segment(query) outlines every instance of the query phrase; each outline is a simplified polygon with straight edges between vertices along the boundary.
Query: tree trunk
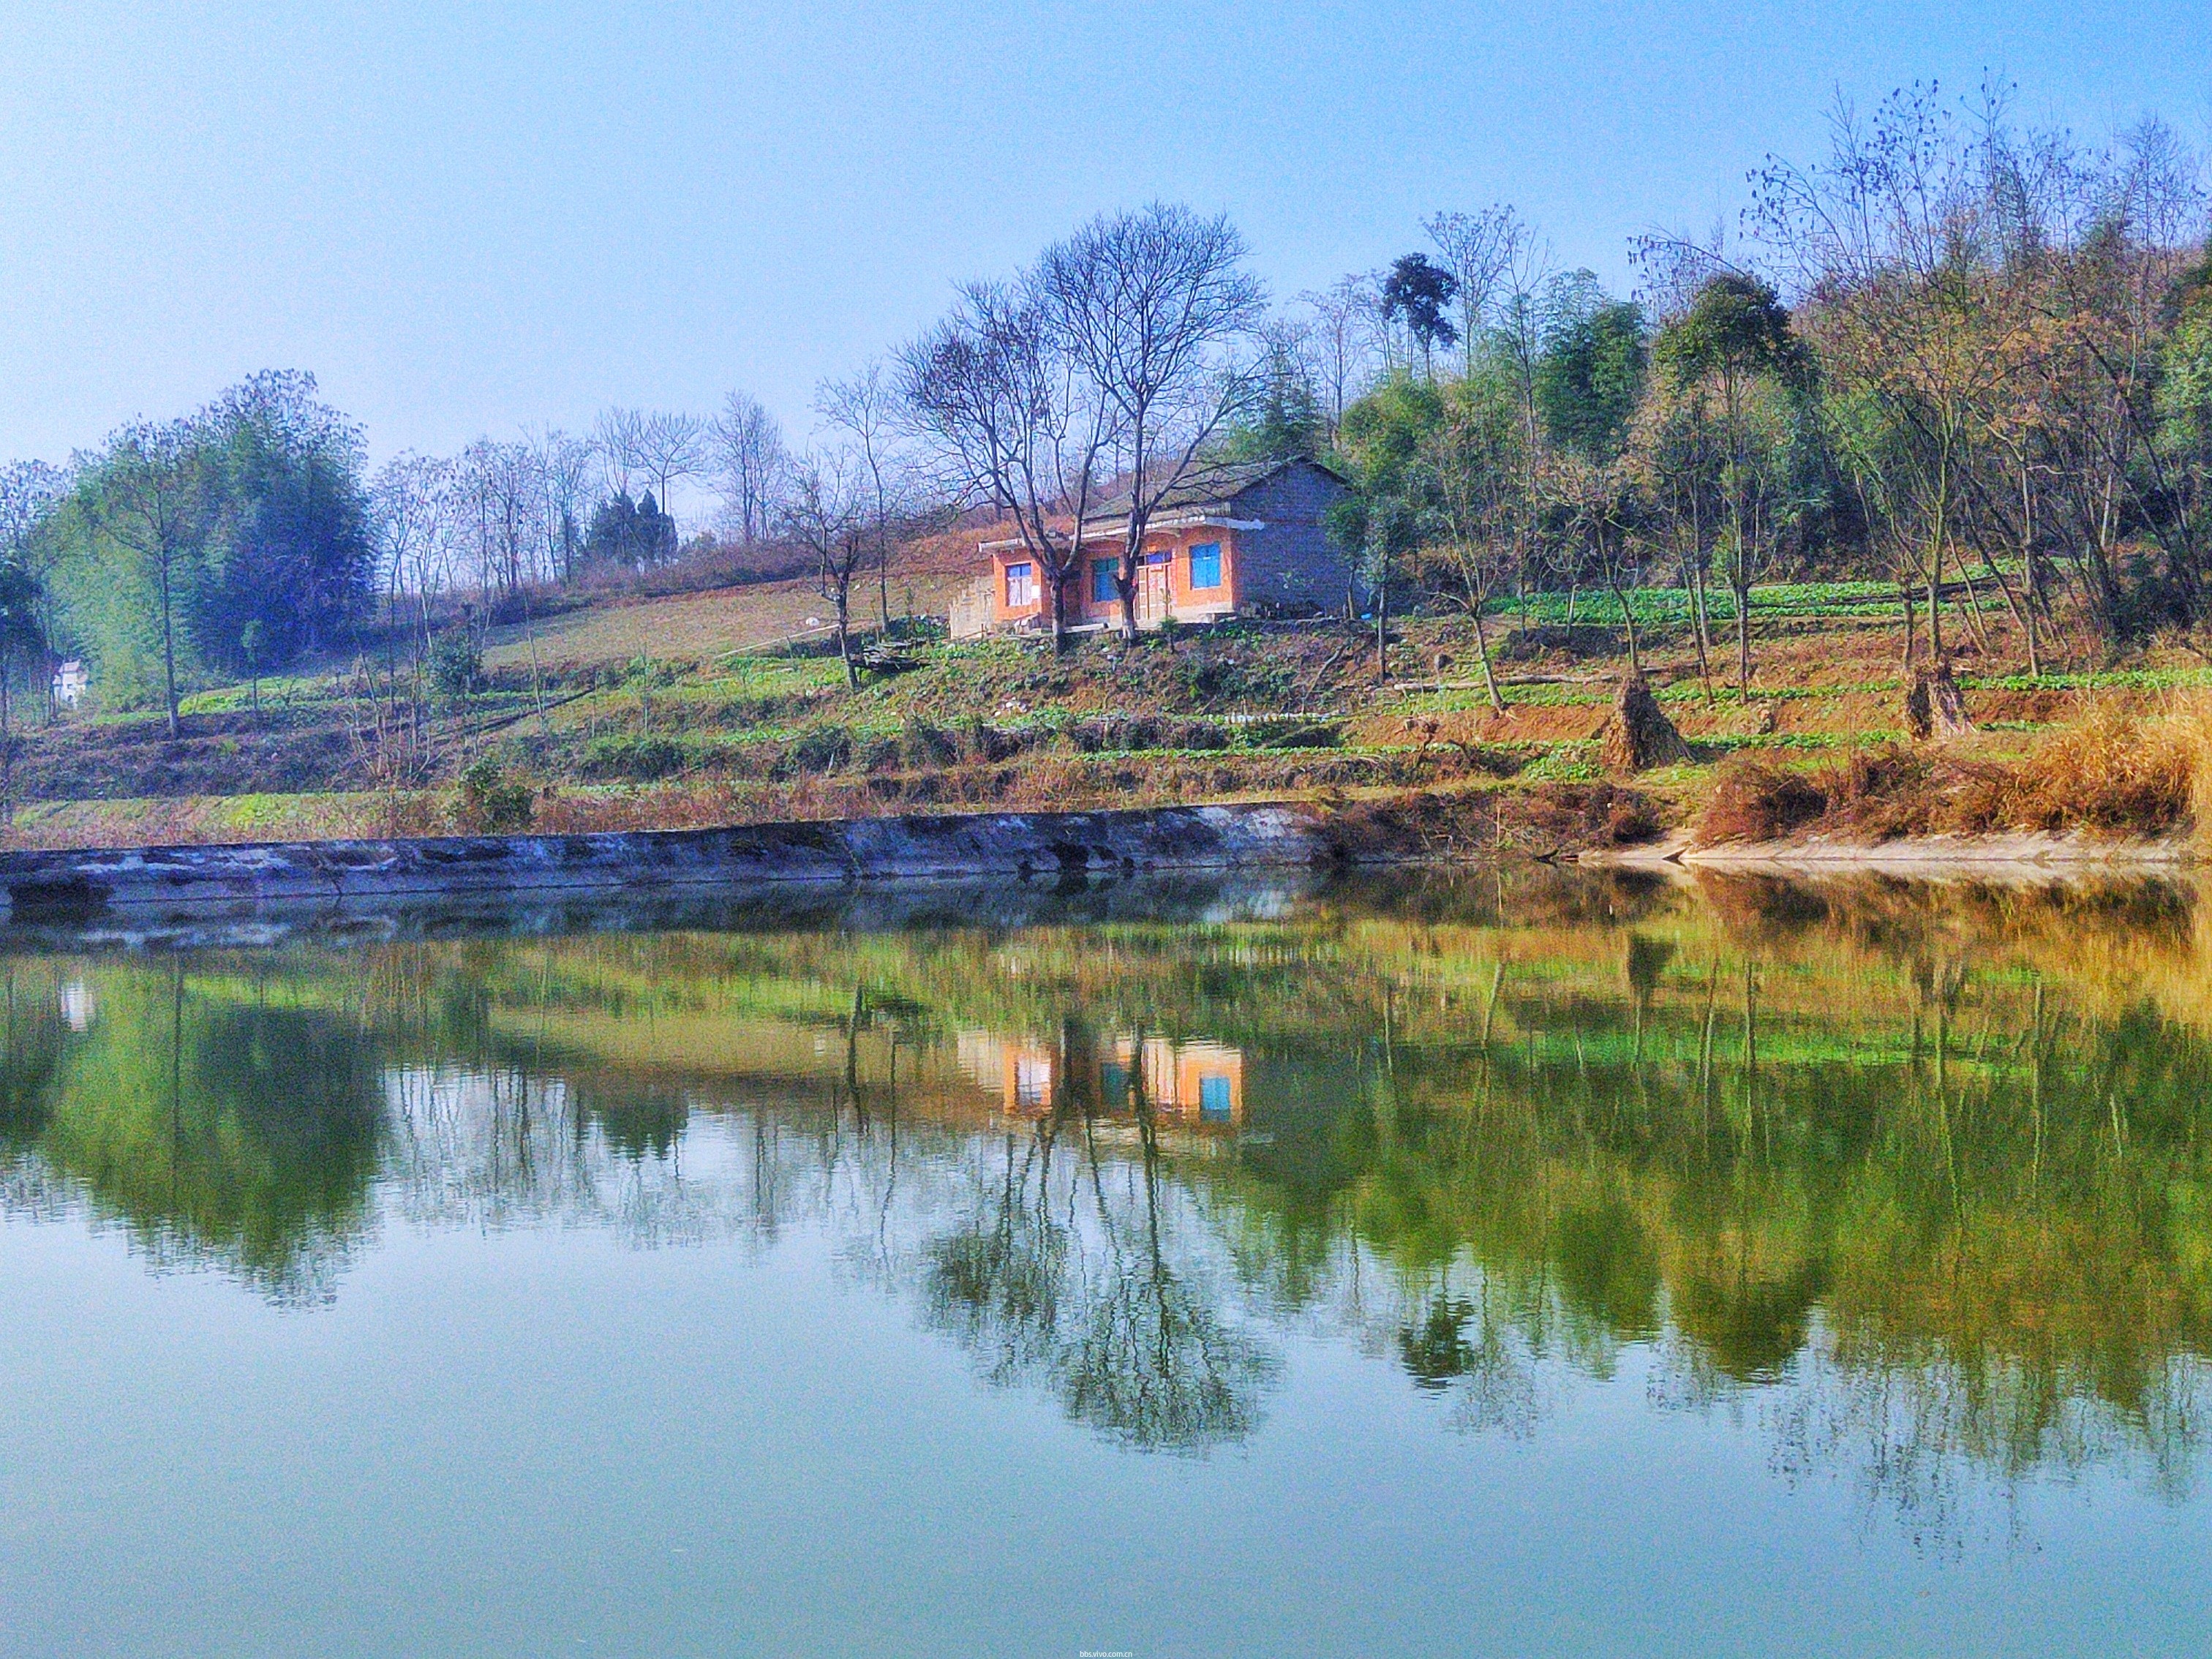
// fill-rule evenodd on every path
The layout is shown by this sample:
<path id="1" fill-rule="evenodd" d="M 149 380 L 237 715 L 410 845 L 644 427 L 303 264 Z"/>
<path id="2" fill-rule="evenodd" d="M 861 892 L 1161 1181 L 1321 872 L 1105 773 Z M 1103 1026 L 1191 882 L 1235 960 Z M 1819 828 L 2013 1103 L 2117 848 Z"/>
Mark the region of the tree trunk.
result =
<path id="1" fill-rule="evenodd" d="M 1751 665 L 1748 641 L 1748 601 L 1749 586 L 1747 569 L 1739 548 L 1734 586 L 1738 653 L 1738 672 L 1740 697 L 1747 699 Z"/>
<path id="2" fill-rule="evenodd" d="M 165 679 L 165 692 L 168 736 L 174 741 L 180 734 L 175 674 L 170 561 L 165 555 L 161 561 L 160 579 Z"/>
<path id="3" fill-rule="evenodd" d="M 1622 614 L 1629 654 L 1632 677 L 1640 678 L 1642 674 L 1638 640 L 1633 611 L 1626 592 L 1617 581 L 1610 584 Z"/>
<path id="4" fill-rule="evenodd" d="M 2033 500 L 2029 473 L 2024 465 L 2021 475 L 2022 492 L 2021 541 L 2027 631 L 2031 674 L 2040 677 L 2039 644 L 2036 610 L 2039 596 L 2036 569 Z"/>
<path id="5" fill-rule="evenodd" d="M 1693 611 L 1694 635 L 1699 674 L 1708 710 L 1711 709 L 1716 701 L 1712 684 L 1709 615 L 1705 590 L 1705 574 L 1702 552 L 1686 560 Z"/>
<path id="6" fill-rule="evenodd" d="M 1378 574 L 1375 600 L 1376 640 L 1377 654 L 1377 680 L 1388 680 L 1387 653 L 1388 579 L 1387 568 Z"/>
<path id="7" fill-rule="evenodd" d="M 859 685 L 858 670 L 852 653 L 849 630 L 849 597 L 851 574 L 848 572 L 840 576 L 835 585 L 835 597 L 837 641 L 848 690 L 857 690 Z"/>
<path id="8" fill-rule="evenodd" d="M 1495 678 L 1491 656 L 1488 649 L 1481 609 L 1478 606 L 1474 611 L 1474 619 L 1479 659 L 1489 701 L 1494 712 L 1502 715 L 1507 711 Z"/>

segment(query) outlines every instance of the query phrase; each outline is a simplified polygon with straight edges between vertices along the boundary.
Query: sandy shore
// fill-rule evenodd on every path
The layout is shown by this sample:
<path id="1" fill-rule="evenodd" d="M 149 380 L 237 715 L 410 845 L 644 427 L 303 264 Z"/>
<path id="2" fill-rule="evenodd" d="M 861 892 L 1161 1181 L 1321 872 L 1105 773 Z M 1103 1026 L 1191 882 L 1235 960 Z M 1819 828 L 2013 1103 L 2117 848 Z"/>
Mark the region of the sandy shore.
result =
<path id="1" fill-rule="evenodd" d="M 2097 873 L 2172 874 L 2196 868 L 2200 856 L 2191 842 L 2179 838 L 2118 839 L 2042 833 L 1906 837 L 1873 842 L 1826 836 L 1698 846 L 1681 833 L 1648 846 L 1584 853 L 1579 861 L 1632 868 L 1675 868 L 1749 874 L 1822 875 L 1863 872 L 1918 878 L 2045 879 Z"/>

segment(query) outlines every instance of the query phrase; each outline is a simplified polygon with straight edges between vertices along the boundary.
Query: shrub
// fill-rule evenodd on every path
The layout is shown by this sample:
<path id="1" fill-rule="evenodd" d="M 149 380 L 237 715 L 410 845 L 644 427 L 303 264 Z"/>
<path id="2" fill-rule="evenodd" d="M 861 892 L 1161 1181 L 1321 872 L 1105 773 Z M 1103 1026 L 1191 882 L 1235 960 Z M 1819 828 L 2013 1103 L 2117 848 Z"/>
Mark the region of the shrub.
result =
<path id="1" fill-rule="evenodd" d="M 434 691 L 448 697 L 460 696 L 477 689 L 484 683 L 481 652 L 473 633 L 465 626 L 446 629 L 434 638 L 426 658 L 426 667 Z"/>
<path id="2" fill-rule="evenodd" d="M 533 815 L 535 794 L 528 781 L 511 776 L 489 756 L 473 762 L 459 776 L 455 816 L 463 828 L 473 833 L 488 834 L 514 832 L 527 827 Z"/>
<path id="3" fill-rule="evenodd" d="M 593 738 L 586 747 L 579 765 L 583 776 L 597 780 L 648 782 L 665 778 L 683 769 L 686 757 L 681 745 L 674 739 L 665 736 L 611 734 Z"/>
<path id="4" fill-rule="evenodd" d="M 1243 728 L 1247 742 L 1255 748 L 1296 750 L 1335 748 L 1342 745 L 1342 730 L 1338 725 L 1288 717 L 1255 721 Z"/>
<path id="5" fill-rule="evenodd" d="M 2194 704 L 2175 708 L 2158 720 L 2139 721 L 2109 704 L 2093 709 L 2083 720 L 2045 739 L 2020 766 L 2008 816 L 2018 827 L 2051 830 L 2081 827 L 2108 833 L 2160 834 L 2175 829 L 2191 816 L 2195 786 L 2204 755 L 2203 717 Z"/>
<path id="6" fill-rule="evenodd" d="M 804 772 L 823 773 L 833 770 L 849 763 L 854 749 L 851 733 L 842 725 L 825 724 L 807 728 L 794 738 L 788 751 L 791 766 Z"/>
<path id="7" fill-rule="evenodd" d="M 921 718 L 908 718 L 902 730 L 900 743 L 902 756 L 908 767 L 926 768 L 953 764 L 959 757 L 959 744 L 951 734 Z"/>
<path id="8" fill-rule="evenodd" d="M 1760 842 L 1778 839 L 1820 817 L 1829 807 L 1826 795 L 1802 774 L 1741 757 L 1723 770 L 1697 827 L 1697 839 L 1705 845 L 1727 842 Z"/>

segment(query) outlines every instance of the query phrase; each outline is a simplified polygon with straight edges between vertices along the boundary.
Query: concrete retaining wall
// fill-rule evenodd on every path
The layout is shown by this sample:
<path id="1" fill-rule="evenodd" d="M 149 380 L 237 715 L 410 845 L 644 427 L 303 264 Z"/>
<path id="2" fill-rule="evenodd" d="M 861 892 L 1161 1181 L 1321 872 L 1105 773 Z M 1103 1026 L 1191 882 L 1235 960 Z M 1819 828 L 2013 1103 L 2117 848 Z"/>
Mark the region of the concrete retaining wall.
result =
<path id="1" fill-rule="evenodd" d="M 1286 867 L 1387 859 L 1396 850 L 1384 843 L 1348 848 L 1318 809 L 1281 804 L 1071 813 L 916 817 L 644 833 L 307 842 L 108 850 L 29 851 L 0 854 L 0 882 L 11 918 L 30 920 L 131 908 L 377 899 L 405 895 L 542 895 L 569 890 L 714 890 L 763 883 L 1067 877 L 1149 871 Z"/>

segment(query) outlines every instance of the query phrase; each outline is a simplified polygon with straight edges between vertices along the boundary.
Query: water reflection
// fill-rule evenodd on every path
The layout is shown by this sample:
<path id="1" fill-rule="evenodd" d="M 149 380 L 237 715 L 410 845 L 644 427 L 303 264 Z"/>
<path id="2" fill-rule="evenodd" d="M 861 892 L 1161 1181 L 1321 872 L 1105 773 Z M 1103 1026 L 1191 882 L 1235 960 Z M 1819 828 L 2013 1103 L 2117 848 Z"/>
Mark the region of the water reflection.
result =
<path id="1" fill-rule="evenodd" d="M 1583 1380 L 1646 1368 L 1658 1409 L 1754 1414 L 1788 1472 L 1844 1469 L 1935 1536 L 1951 1524 L 1960 1481 L 2117 1465 L 2174 1497 L 2188 1491 L 2201 1447 L 2212 1312 L 2212 917 L 2185 887 L 2048 890 L 1653 880 L 1534 870 L 1360 889 L 1000 902 L 805 897 L 799 911 L 629 919 L 619 931 L 375 929 L 343 942 L 278 930 L 257 949 L 179 939 L 34 941 L 6 960 L 0 1139 L 10 1205 L 121 1227 L 159 1265 L 210 1265 L 287 1304 L 343 1296 L 346 1265 L 386 1227 L 604 1226 L 644 1246 L 721 1241 L 763 1253 L 795 1225 L 827 1231 L 854 1278 L 905 1300 L 991 1383 L 1048 1395 L 1072 1419 L 1127 1446 L 1196 1452 L 1253 1435 L 1287 1358 L 1319 1333 L 1350 1337 L 1462 1429 L 1534 1434 Z"/>

